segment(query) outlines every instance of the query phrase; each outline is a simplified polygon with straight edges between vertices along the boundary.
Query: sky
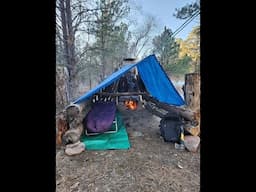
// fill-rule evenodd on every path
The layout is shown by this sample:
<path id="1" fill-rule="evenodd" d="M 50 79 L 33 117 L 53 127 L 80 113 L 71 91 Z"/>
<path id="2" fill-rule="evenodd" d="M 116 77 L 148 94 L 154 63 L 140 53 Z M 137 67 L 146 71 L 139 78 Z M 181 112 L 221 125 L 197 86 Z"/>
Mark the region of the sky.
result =
<path id="1" fill-rule="evenodd" d="M 163 31 L 164 27 L 165 26 L 166 26 L 172 30 L 173 32 L 187 20 L 176 19 L 173 15 L 175 12 L 175 8 L 180 8 L 186 5 L 196 1 L 197 0 L 132 0 L 133 7 L 134 6 L 140 6 L 141 8 L 141 13 L 146 15 L 149 14 L 155 17 L 156 20 L 158 25 L 157 32 L 161 33 Z M 199 19 L 195 19 L 190 23 L 181 31 L 176 35 L 176 38 L 182 38 L 183 40 L 186 39 L 186 38 L 193 27 L 199 25 Z M 141 14 L 138 14 L 133 16 L 139 20 L 143 19 Z"/>

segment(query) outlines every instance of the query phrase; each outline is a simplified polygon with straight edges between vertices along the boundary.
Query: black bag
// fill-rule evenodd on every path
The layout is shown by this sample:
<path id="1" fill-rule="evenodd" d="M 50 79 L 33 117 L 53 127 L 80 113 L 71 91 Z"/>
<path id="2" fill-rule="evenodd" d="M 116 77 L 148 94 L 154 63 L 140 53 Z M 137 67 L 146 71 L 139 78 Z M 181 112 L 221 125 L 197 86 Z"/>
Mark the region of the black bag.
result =
<path id="1" fill-rule="evenodd" d="M 167 117 L 169 118 L 165 118 L 161 119 L 160 124 L 160 129 L 161 135 L 164 139 L 165 142 L 174 142 L 172 143 L 178 142 L 180 141 L 181 129 L 182 122 L 181 121 L 179 117 Z"/>

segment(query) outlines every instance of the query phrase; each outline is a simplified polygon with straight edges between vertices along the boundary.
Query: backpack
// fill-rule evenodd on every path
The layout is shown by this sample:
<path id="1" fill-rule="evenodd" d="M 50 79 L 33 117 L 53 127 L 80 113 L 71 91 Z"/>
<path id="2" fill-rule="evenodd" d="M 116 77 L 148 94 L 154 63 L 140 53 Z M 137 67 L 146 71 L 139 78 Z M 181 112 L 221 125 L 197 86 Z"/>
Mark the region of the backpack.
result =
<path id="1" fill-rule="evenodd" d="M 175 117 L 175 116 L 173 117 L 169 117 L 161 119 L 160 124 L 160 131 L 161 135 L 163 138 L 165 142 L 174 142 L 172 143 L 178 142 L 180 141 L 181 129 L 182 122 L 181 121 L 179 117 Z"/>

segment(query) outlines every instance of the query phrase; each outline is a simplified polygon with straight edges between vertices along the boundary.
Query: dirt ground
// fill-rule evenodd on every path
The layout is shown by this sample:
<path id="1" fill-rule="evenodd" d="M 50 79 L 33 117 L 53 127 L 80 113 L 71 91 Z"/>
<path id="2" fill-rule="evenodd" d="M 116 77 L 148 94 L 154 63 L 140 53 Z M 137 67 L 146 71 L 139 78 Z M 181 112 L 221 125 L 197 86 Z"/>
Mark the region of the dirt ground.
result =
<path id="1" fill-rule="evenodd" d="M 160 137 L 159 124 L 160 118 L 156 117 L 140 106 L 136 111 L 125 110 L 122 106 L 118 106 L 126 126 L 130 141 L 131 147 L 129 150 L 85 151 L 78 155 L 74 156 L 66 156 L 63 149 L 56 149 L 56 192 L 118 192 L 122 191 L 133 192 L 139 192 L 143 191 L 152 192 L 196 192 L 200 191 L 200 149 L 195 153 L 186 151 L 179 151 L 175 149 L 173 143 L 167 143 Z"/>

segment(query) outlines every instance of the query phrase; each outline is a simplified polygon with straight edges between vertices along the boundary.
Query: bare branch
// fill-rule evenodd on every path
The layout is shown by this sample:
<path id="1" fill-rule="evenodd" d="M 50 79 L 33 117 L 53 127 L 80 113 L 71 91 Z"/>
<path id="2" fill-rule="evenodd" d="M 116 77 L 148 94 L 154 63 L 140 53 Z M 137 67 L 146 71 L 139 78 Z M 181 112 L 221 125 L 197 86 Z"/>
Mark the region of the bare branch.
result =
<path id="1" fill-rule="evenodd" d="M 149 40 L 151 38 L 148 37 L 144 42 L 140 49 L 136 55 L 137 58 L 138 56 L 146 44 Z"/>
<path id="2" fill-rule="evenodd" d="M 57 37 L 63 42 L 64 42 L 64 40 L 61 34 L 60 33 L 56 33 Z"/>
<path id="3" fill-rule="evenodd" d="M 61 23 L 55 22 L 56 27 L 60 30 L 62 30 L 62 28 Z"/>

